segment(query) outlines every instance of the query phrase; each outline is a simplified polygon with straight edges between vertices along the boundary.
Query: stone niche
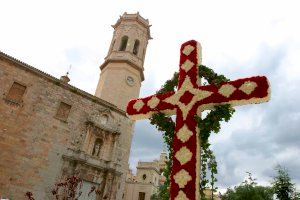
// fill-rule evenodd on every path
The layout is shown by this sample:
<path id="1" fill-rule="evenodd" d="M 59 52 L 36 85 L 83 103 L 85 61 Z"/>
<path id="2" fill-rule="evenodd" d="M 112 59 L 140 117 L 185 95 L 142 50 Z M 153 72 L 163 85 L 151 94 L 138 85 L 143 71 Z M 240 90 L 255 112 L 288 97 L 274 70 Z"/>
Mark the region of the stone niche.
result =
<path id="1" fill-rule="evenodd" d="M 87 129 L 86 136 L 82 147 L 82 151 L 89 155 L 90 155 L 96 159 L 100 159 L 106 161 L 115 161 L 116 147 L 119 138 L 120 132 L 119 128 L 120 124 L 114 117 L 109 109 L 102 109 L 104 110 L 99 110 L 91 114 L 88 118 L 86 123 Z"/>

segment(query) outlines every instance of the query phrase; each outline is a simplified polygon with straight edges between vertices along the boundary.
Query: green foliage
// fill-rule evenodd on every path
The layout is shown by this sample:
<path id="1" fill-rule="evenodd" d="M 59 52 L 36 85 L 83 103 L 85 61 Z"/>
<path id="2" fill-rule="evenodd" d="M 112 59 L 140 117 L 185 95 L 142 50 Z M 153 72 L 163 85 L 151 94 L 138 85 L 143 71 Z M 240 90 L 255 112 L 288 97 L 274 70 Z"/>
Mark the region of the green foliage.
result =
<path id="1" fill-rule="evenodd" d="M 234 187 L 234 189 L 232 189 L 228 188 L 226 192 L 222 197 L 221 199 L 224 200 L 273 200 L 273 189 L 270 187 L 258 186 L 255 179 L 252 178 L 251 173 L 248 172 L 248 179 L 243 182 L 238 186 Z"/>
<path id="2" fill-rule="evenodd" d="M 213 192 L 218 188 L 214 186 L 217 180 L 215 176 L 217 173 L 217 163 L 214 155 L 212 150 L 209 149 L 210 145 L 208 139 L 212 131 L 213 132 L 218 133 L 220 129 L 220 121 L 228 121 L 231 117 L 235 110 L 229 105 L 221 105 L 219 106 L 215 106 L 215 109 L 208 114 L 203 120 L 200 116 L 195 116 L 198 123 L 198 127 L 200 128 L 200 132 L 201 150 L 200 154 L 201 158 L 200 193 L 201 199 L 205 199 L 204 190 L 209 187 L 208 183 Z M 159 194 L 156 196 L 163 200 L 169 200 L 169 190 L 171 169 L 172 165 L 173 149 L 172 150 L 175 124 L 171 117 L 169 117 L 162 113 L 157 113 L 153 114 L 150 120 L 152 125 L 155 125 L 158 130 L 163 132 L 164 143 L 165 143 L 167 148 L 168 154 L 168 160 L 164 174 L 166 181 L 163 186 L 161 186 L 159 190 Z M 216 85 L 218 88 L 223 82 L 230 81 L 225 76 L 216 74 L 213 70 L 203 65 L 199 65 L 199 78 L 205 78 L 208 82 L 208 83 Z M 160 94 L 168 92 L 175 91 L 178 83 L 178 73 L 174 73 L 172 79 L 168 80 L 157 93 Z M 210 170 L 210 180 L 208 180 L 207 175 L 207 170 Z"/>
<path id="3" fill-rule="evenodd" d="M 222 200 L 273 200 L 274 195 L 276 195 L 276 199 L 281 200 L 300 200 L 300 193 L 296 192 L 295 184 L 291 183 L 291 180 L 288 173 L 286 169 L 279 165 L 275 167 L 277 174 L 273 179 L 273 182 L 271 183 L 272 187 L 258 186 L 255 179 L 252 178 L 251 173 L 247 172 L 248 174 L 248 179 L 243 182 L 238 186 L 234 187 L 234 189 L 228 188 L 226 192 L 222 197 Z"/>
<path id="4" fill-rule="evenodd" d="M 300 200 L 300 193 L 295 191 L 294 192 L 292 195 L 292 200 Z"/>
<path id="5" fill-rule="evenodd" d="M 160 200 L 159 194 L 153 194 L 152 196 L 151 194 L 150 200 Z"/>
<path id="6" fill-rule="evenodd" d="M 211 183 L 210 181 L 211 187 L 211 191 L 213 192 L 217 192 L 218 187 L 215 187 L 215 183 L 217 182 L 217 178 L 214 176 L 218 173 L 217 168 L 217 164 L 214 154 L 213 156 L 213 152 L 211 151 L 212 153 L 210 157 L 210 159 L 208 163 L 208 168 L 210 172 L 210 177 Z"/>
<path id="7" fill-rule="evenodd" d="M 177 87 L 178 81 L 178 74 L 179 73 L 175 72 L 172 78 L 172 79 L 166 81 L 164 85 L 163 85 L 159 91 L 157 91 L 157 94 L 161 94 L 166 93 L 171 91 L 175 91 L 173 90 Z"/>
<path id="8" fill-rule="evenodd" d="M 279 165 L 275 167 L 276 173 L 277 171 L 277 175 L 278 176 L 274 177 L 272 184 L 274 191 L 274 192 L 279 200 L 300 200 L 300 194 L 296 192 L 295 184 L 291 183 L 291 180 L 287 171 L 288 170 L 284 168 Z"/>
<path id="9" fill-rule="evenodd" d="M 204 65 L 200 65 L 199 68 L 200 68 L 199 71 L 199 75 L 200 77 L 204 77 L 208 82 L 208 83 L 213 84 L 217 86 L 220 86 L 223 82 L 227 82 L 231 80 L 227 79 L 224 75 L 219 75 L 213 71 L 213 70 L 209 68 Z"/>
<path id="10" fill-rule="evenodd" d="M 163 200 L 167 199 L 169 200 L 169 198 L 168 185 L 166 184 L 162 185 L 161 186 L 160 184 L 159 189 L 157 193 L 152 195 L 150 198 L 150 200 Z"/>

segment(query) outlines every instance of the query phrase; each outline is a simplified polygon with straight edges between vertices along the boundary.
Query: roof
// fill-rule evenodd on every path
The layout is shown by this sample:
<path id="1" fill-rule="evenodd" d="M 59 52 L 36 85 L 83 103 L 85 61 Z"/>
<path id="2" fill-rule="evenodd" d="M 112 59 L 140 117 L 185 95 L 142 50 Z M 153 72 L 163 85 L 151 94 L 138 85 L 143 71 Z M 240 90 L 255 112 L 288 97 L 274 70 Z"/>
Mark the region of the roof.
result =
<path id="1" fill-rule="evenodd" d="M 0 58 L 2 58 L 16 64 L 16 66 L 26 71 L 28 71 L 40 77 L 44 78 L 44 79 L 53 83 L 59 86 L 64 89 L 68 90 L 73 93 L 75 93 L 80 96 L 103 106 L 108 107 L 113 110 L 125 116 L 126 116 L 126 112 L 118 108 L 114 105 L 100 98 L 90 94 L 84 91 L 61 80 L 56 78 L 53 76 L 42 71 L 23 62 L 19 60 L 0 51 Z"/>
<path id="2" fill-rule="evenodd" d="M 129 21 L 131 20 L 136 21 L 147 29 L 148 38 L 150 39 L 154 39 L 151 37 L 150 30 L 151 25 L 149 25 L 149 20 L 142 17 L 139 13 L 140 12 L 138 12 L 134 14 L 128 14 L 126 11 L 118 20 L 115 24 L 116 25 L 112 25 L 112 26 L 114 29 L 120 25 L 122 21 Z"/>

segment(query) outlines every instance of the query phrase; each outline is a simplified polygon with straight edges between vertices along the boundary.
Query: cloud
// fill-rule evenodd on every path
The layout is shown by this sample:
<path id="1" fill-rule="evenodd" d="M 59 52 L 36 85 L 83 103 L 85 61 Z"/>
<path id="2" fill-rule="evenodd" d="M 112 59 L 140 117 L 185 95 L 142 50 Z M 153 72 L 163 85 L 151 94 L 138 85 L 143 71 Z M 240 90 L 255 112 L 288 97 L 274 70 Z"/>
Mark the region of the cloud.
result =
<path id="1" fill-rule="evenodd" d="M 300 89 L 292 86 L 300 84 L 299 80 L 293 81 L 293 85 L 289 85 L 289 78 L 284 71 L 290 67 L 285 64 L 288 63 L 287 56 L 292 49 L 285 45 L 283 47 L 271 48 L 264 45 L 251 65 L 261 66 L 255 70 L 267 75 L 270 80 L 272 89 L 272 94 L 271 101 L 265 104 L 257 105 L 251 105 L 241 108 L 237 108 L 237 115 L 240 116 L 244 115 L 248 117 L 247 121 L 234 118 L 234 123 L 239 123 L 239 126 L 225 131 L 221 131 L 221 134 L 228 134 L 231 136 L 221 141 L 212 141 L 219 165 L 218 185 L 223 188 L 241 183 L 246 171 L 251 171 L 260 183 L 269 183 L 274 173 L 274 168 L 278 163 L 287 168 L 293 181 L 299 185 L 300 181 L 299 176 L 300 160 L 296 158 L 300 151 L 300 145 L 299 147 L 300 136 L 299 132 L 300 128 L 300 109 L 297 105 L 300 100 Z M 222 125 L 230 127 L 230 122 Z M 214 135 L 213 139 L 219 137 Z M 246 125 L 250 122 L 250 126 Z"/>

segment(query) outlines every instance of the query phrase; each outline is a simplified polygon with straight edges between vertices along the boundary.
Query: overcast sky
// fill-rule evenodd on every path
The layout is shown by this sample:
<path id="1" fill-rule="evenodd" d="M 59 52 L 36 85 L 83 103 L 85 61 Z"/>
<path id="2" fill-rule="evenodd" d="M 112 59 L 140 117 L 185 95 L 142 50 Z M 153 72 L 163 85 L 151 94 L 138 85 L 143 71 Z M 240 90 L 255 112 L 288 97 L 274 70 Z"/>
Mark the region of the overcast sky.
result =
<path id="1" fill-rule="evenodd" d="M 260 0 L 242 1 L 238 0 L 216 1 L 145 1 L 141 0 L 135 1 L 126 0 L 112 1 L 29 1 L 1 0 L 0 5 L 0 50 L 58 78 L 68 70 L 70 63 L 73 67 L 70 72 L 71 84 L 94 95 L 100 72 L 99 66 L 103 61 L 109 47 L 113 31 L 112 24 L 125 12 L 132 13 L 137 11 L 152 24 L 151 31 L 153 39 L 149 42 L 145 63 L 145 78 L 141 90 L 141 97 L 152 94 L 178 69 L 180 44 L 191 39 L 198 40 L 203 46 L 203 63 L 232 80 L 257 75 L 266 75 L 271 82 L 272 92 L 271 101 L 263 104 L 238 107 L 231 121 L 223 124 L 220 134 L 211 136 L 211 143 L 217 157 L 219 174 L 218 187 L 224 188 L 241 183 L 246 175 L 246 171 L 252 172 L 253 176 L 257 178 L 259 183 L 267 184 L 275 173 L 273 169 L 276 164 L 281 164 L 289 170 L 292 180 L 300 186 L 300 109 L 298 104 L 300 100 L 300 22 L 299 1 L 264 1 Z M 138 160 L 150 161 L 158 157 L 163 148 L 162 135 L 145 120 L 137 122 L 131 153 L 130 164 L 133 169 Z"/>

